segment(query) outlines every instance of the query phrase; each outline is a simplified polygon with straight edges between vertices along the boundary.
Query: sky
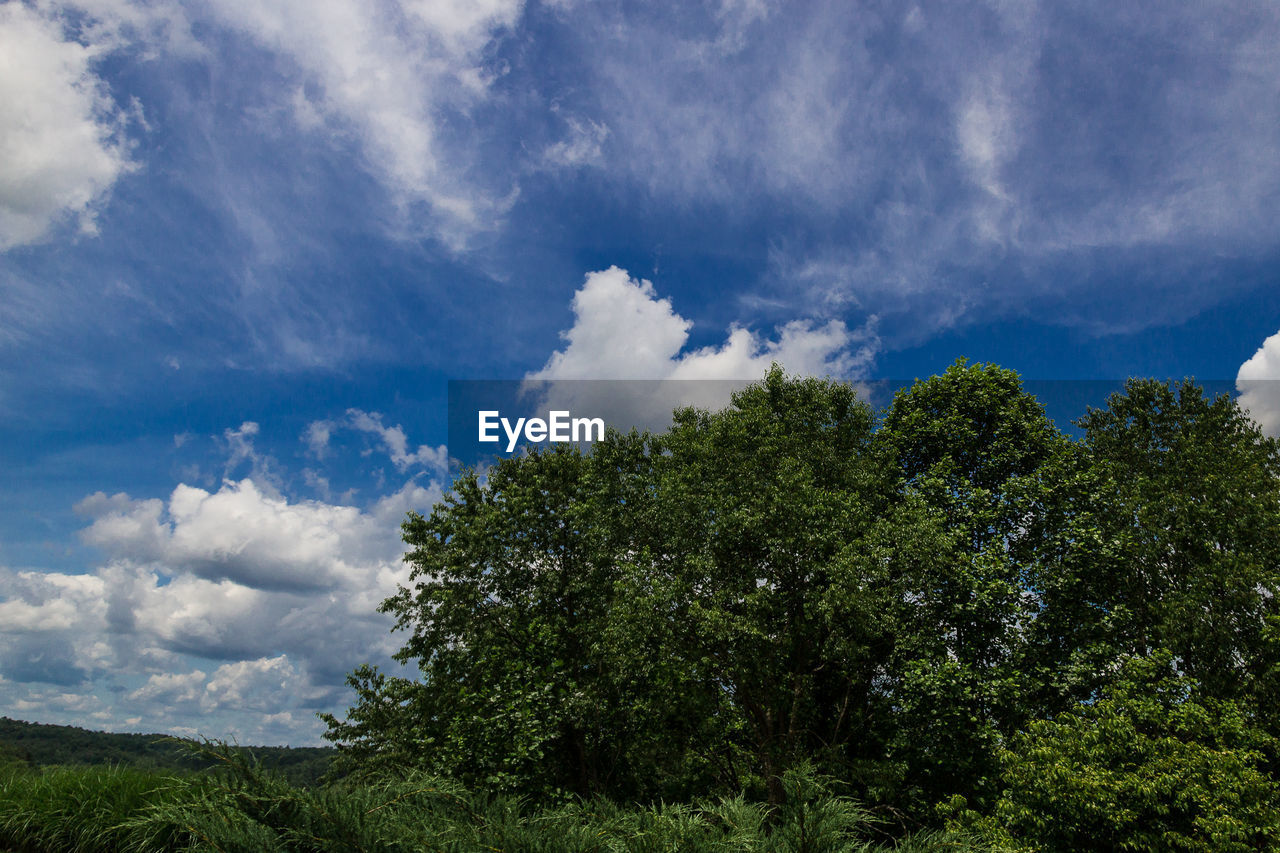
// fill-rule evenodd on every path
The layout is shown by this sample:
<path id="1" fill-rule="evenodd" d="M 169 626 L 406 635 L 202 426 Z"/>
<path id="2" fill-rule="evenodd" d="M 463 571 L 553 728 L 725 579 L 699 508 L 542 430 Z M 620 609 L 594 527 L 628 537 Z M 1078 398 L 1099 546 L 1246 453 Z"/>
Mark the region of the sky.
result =
<path id="1" fill-rule="evenodd" d="M 408 579 L 398 527 L 407 510 L 426 511 L 448 486 L 447 389 L 449 380 L 753 379 L 776 360 L 791 372 L 854 379 L 928 377 L 961 357 L 997 363 L 1038 381 L 1192 377 L 1234 385 L 1263 428 L 1279 432 L 1280 294 L 1280 7 L 1268 0 L 1186 4 L 1116 3 L 613 2 L 609 0 L 7 0 L 0 12 L 0 716 L 110 730 L 196 734 L 259 744 L 317 744 L 324 728 L 314 715 L 349 705 L 344 675 L 362 662 L 385 663 L 400 641 L 376 606 Z"/>

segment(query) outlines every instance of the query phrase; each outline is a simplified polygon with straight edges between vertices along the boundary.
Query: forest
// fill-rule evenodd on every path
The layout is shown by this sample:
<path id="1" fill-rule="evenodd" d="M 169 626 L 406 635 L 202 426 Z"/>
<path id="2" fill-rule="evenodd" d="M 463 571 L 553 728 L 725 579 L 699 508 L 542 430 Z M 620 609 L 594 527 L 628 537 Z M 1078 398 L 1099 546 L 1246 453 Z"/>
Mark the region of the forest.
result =
<path id="1" fill-rule="evenodd" d="M 203 754 L 199 742 L 156 734 L 98 732 L 70 726 L 33 723 L 0 717 L 0 763 L 38 768 L 48 766 L 111 766 L 153 771 L 201 771 L 220 763 L 217 759 Z M 264 769 L 279 774 L 292 783 L 306 787 L 318 783 L 329 769 L 334 752 L 331 747 L 232 747 L 230 752 L 252 757 Z"/>
<path id="2" fill-rule="evenodd" d="M 402 640 L 398 668 L 358 667 L 349 678 L 354 702 L 344 717 L 325 716 L 336 754 L 326 784 L 305 788 L 213 743 L 203 748 L 216 770 L 129 780 L 102 774 L 89 788 L 124 792 L 97 816 L 27 820 L 35 787 L 77 791 L 69 771 L 12 767 L 0 794 L 0 841 L 17 849 L 73 849 L 69 834 L 52 846 L 31 828 L 82 827 L 86 849 L 357 850 L 1253 850 L 1280 847 L 1280 450 L 1227 395 L 1210 399 L 1196 384 L 1134 379 L 1063 432 L 1009 369 L 963 362 L 901 391 L 878 412 L 849 383 L 770 372 L 721 411 L 678 409 L 664 433 L 610 432 L 587 452 L 561 445 L 462 472 L 441 504 L 402 525 L 412 581 L 383 604 Z M 77 796 L 43 798 L 76 812 Z"/>

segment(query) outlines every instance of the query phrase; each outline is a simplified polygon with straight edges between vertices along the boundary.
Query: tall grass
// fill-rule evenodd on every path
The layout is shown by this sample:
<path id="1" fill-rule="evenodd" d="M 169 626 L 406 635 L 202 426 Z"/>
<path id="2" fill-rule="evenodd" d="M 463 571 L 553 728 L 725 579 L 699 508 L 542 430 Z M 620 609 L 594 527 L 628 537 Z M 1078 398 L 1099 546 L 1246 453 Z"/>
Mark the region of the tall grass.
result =
<path id="1" fill-rule="evenodd" d="M 76 768 L 9 772 L 0 784 L 0 847 L 17 851 L 222 851 L 226 853 L 361 853 L 406 851 L 557 853 L 721 853 L 853 853 L 893 849 L 913 853 L 980 849 L 965 839 L 941 835 L 918 835 L 894 845 L 876 844 L 876 821 L 853 800 L 833 794 L 824 780 L 802 769 L 783 777 L 787 803 L 775 812 L 740 797 L 700 803 L 626 807 L 600 799 L 538 810 L 519 798 L 473 796 L 453 782 L 421 776 L 336 782 L 320 788 L 296 788 L 251 760 L 214 744 L 209 751 L 220 766 L 213 772 L 183 776 L 159 776 L 136 771 Z"/>
<path id="2" fill-rule="evenodd" d="M 123 850 L 140 851 L 176 849 L 182 842 L 177 838 L 156 834 L 154 828 L 128 825 L 147 809 L 155 808 L 179 794 L 178 779 L 129 768 L 58 767 L 35 770 L 22 767 L 10 767 L 0 770 L 0 849 L 19 851 L 64 851 L 68 853 Z"/>

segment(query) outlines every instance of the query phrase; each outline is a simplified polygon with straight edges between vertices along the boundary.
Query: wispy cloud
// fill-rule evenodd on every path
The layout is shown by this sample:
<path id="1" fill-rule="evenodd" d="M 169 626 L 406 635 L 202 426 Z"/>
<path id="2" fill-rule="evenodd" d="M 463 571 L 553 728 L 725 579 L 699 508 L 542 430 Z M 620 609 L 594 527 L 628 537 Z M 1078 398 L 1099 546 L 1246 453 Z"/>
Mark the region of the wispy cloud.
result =
<path id="1" fill-rule="evenodd" d="M 356 138 L 368 164 L 403 206 L 424 203 L 438 235 L 458 248 L 478 229 L 491 228 L 507 207 L 512 186 L 502 193 L 471 179 L 479 164 L 469 162 L 467 141 L 451 138 L 449 124 L 464 121 L 472 106 L 485 98 L 498 69 L 485 65 L 483 51 L 496 34 L 515 25 L 522 6 L 521 0 L 493 0 L 485 3 L 331 0 L 263 4 L 241 0 L 216 0 L 203 8 L 220 25 L 245 35 L 282 58 L 281 71 L 293 78 L 292 103 L 300 126 Z"/>
<path id="2" fill-rule="evenodd" d="M 341 430 L 350 430 L 377 438 L 380 448 L 390 459 L 398 471 L 403 473 L 412 468 L 435 475 L 443 474 L 448 468 L 448 454 L 445 445 L 434 446 L 420 445 L 413 450 L 402 425 L 385 426 L 381 413 L 352 408 L 347 411 L 345 418 L 315 421 L 309 424 L 303 435 L 303 440 L 313 457 L 324 458 L 329 452 L 329 443 L 334 434 Z"/>
<path id="3" fill-rule="evenodd" d="M 730 25 L 717 19 L 661 11 L 625 17 L 609 6 L 572 11 L 596 37 L 585 39 L 598 107 L 589 117 L 611 129 L 609 173 L 627 172 L 665 204 L 716 203 L 731 217 L 762 218 L 773 227 L 771 276 L 742 288 L 761 297 L 801 289 L 804 304 L 838 314 L 852 307 L 886 315 L 910 315 L 917 334 L 1011 312 L 1035 311 L 1046 321 L 1129 328 L 1142 323 L 1177 322 L 1215 297 L 1177 275 L 1197 258 L 1258 253 L 1280 236 L 1269 210 L 1280 197 L 1280 62 L 1266 46 L 1280 40 L 1280 13 L 1267 3 L 1211 4 L 1146 15 L 1107 3 L 1071 8 L 1035 4 L 920 4 L 900 9 L 838 4 L 782 8 L 735 29 L 737 50 L 727 55 L 717 48 Z M 1123 285 L 1136 251 L 1176 257 L 1158 312 L 1137 310 L 1152 283 Z M 1102 281 L 1125 318 L 1074 310 Z"/>

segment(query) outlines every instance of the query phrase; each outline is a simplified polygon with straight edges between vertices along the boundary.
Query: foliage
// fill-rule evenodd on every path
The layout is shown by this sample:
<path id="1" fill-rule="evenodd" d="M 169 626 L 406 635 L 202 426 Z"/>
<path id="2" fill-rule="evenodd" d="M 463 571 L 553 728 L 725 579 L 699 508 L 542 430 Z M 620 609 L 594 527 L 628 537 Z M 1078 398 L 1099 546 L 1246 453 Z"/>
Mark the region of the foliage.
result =
<path id="1" fill-rule="evenodd" d="M 950 793 L 982 798 L 991 796 L 1000 738 L 1019 727 L 1030 714 L 1025 700 L 1026 680 L 1022 665 L 1025 626 L 1033 622 L 1038 604 L 1028 593 L 1022 557 L 1031 494 L 1035 494 L 1040 470 L 1064 450 L 1065 441 L 1035 399 L 1023 391 L 1017 374 L 991 365 L 969 365 L 961 361 L 941 375 L 921 381 L 896 395 L 876 436 L 885 464 L 899 479 L 897 514 L 881 538 L 899 540 L 895 561 L 902 569 L 895 591 L 894 651 L 886 672 L 886 694 L 875 715 L 884 732 L 888 755 L 905 767 L 906 788 L 897 805 L 919 811 Z"/>
<path id="2" fill-rule="evenodd" d="M 0 784 L 0 845 L 22 851 L 220 851 L 227 853 L 375 851 L 544 851 L 550 853 L 647 853 L 651 851 L 757 851 L 761 853 L 839 853 L 890 849 L 871 840 L 875 823 L 858 804 L 831 792 L 826 781 L 803 767 L 782 777 L 789 803 L 777 812 L 739 797 L 689 804 L 623 807 L 603 799 L 570 802 L 556 807 L 534 809 L 518 798 L 474 795 L 455 783 L 419 774 L 340 781 L 314 788 L 297 788 L 253 762 L 250 756 L 213 743 L 201 752 L 217 769 L 179 777 L 151 775 L 135 770 L 68 768 L 17 773 Z M 930 833 L 908 839 L 892 849 L 907 851 L 960 851 L 981 849 L 962 835 Z"/>
<path id="3" fill-rule="evenodd" d="M 663 435 L 611 433 L 587 455 L 562 448 L 502 461 L 484 477 L 468 471 L 429 516 L 412 515 L 404 526 L 412 582 L 384 604 L 405 636 L 402 675 L 363 668 L 351 676 L 357 700 L 345 720 L 327 719 L 345 766 L 445 775 L 482 791 L 563 801 L 598 796 L 651 803 L 745 794 L 744 804 L 767 803 L 773 820 L 793 803 L 787 773 L 804 765 L 835 779 L 897 838 L 956 814 L 1006 840 L 1039 844 L 1052 835 L 1178 846 L 1254 843 L 1276 805 L 1274 739 L 1280 736 L 1280 452 L 1229 398 L 1207 399 L 1196 385 L 1134 381 L 1080 421 L 1081 439 L 1062 435 L 1010 370 L 963 362 L 898 394 L 879 418 L 848 384 L 770 373 L 719 411 L 679 410 Z M 1080 805 L 1092 795 L 1111 797 L 1111 823 Z M 1163 661 L 1164 676 L 1141 675 L 1141 661 Z M 1177 772 L 1199 774 L 1200 783 L 1175 788 Z"/>
<path id="4" fill-rule="evenodd" d="M 1003 792 L 987 825 L 998 839 L 1014 847 L 1038 850 L 1144 850 L 1241 851 L 1276 848 L 1280 843 L 1280 787 L 1264 770 L 1266 755 L 1274 753 L 1275 742 L 1254 728 L 1246 715 L 1232 702 L 1195 699 L 1195 683 L 1171 670 L 1172 655 L 1163 650 L 1148 658 L 1131 658 L 1103 697 L 1092 703 L 1083 703 L 1051 720 L 1039 720 L 1014 738 L 1004 754 Z"/>
<path id="5" fill-rule="evenodd" d="M 1280 563 L 1280 446 L 1263 435 L 1230 398 L 1206 399 L 1201 389 L 1189 382 L 1176 387 L 1152 381 L 1130 381 L 1123 394 L 1113 395 L 1106 410 L 1092 411 L 1081 420 L 1089 450 L 1103 485 L 1099 526 L 1114 547 L 1116 573 L 1108 578 L 1094 569 L 1090 592 L 1107 596 L 1113 607 L 1111 642 L 1118 654 L 1146 655 L 1161 647 L 1174 652 L 1184 672 L 1199 682 L 1208 696 L 1263 699 L 1262 706 L 1274 715 L 1275 695 L 1274 674 L 1280 663 L 1280 650 L 1273 638 L 1275 620 L 1280 617 L 1280 600 L 1275 595 Z"/>

